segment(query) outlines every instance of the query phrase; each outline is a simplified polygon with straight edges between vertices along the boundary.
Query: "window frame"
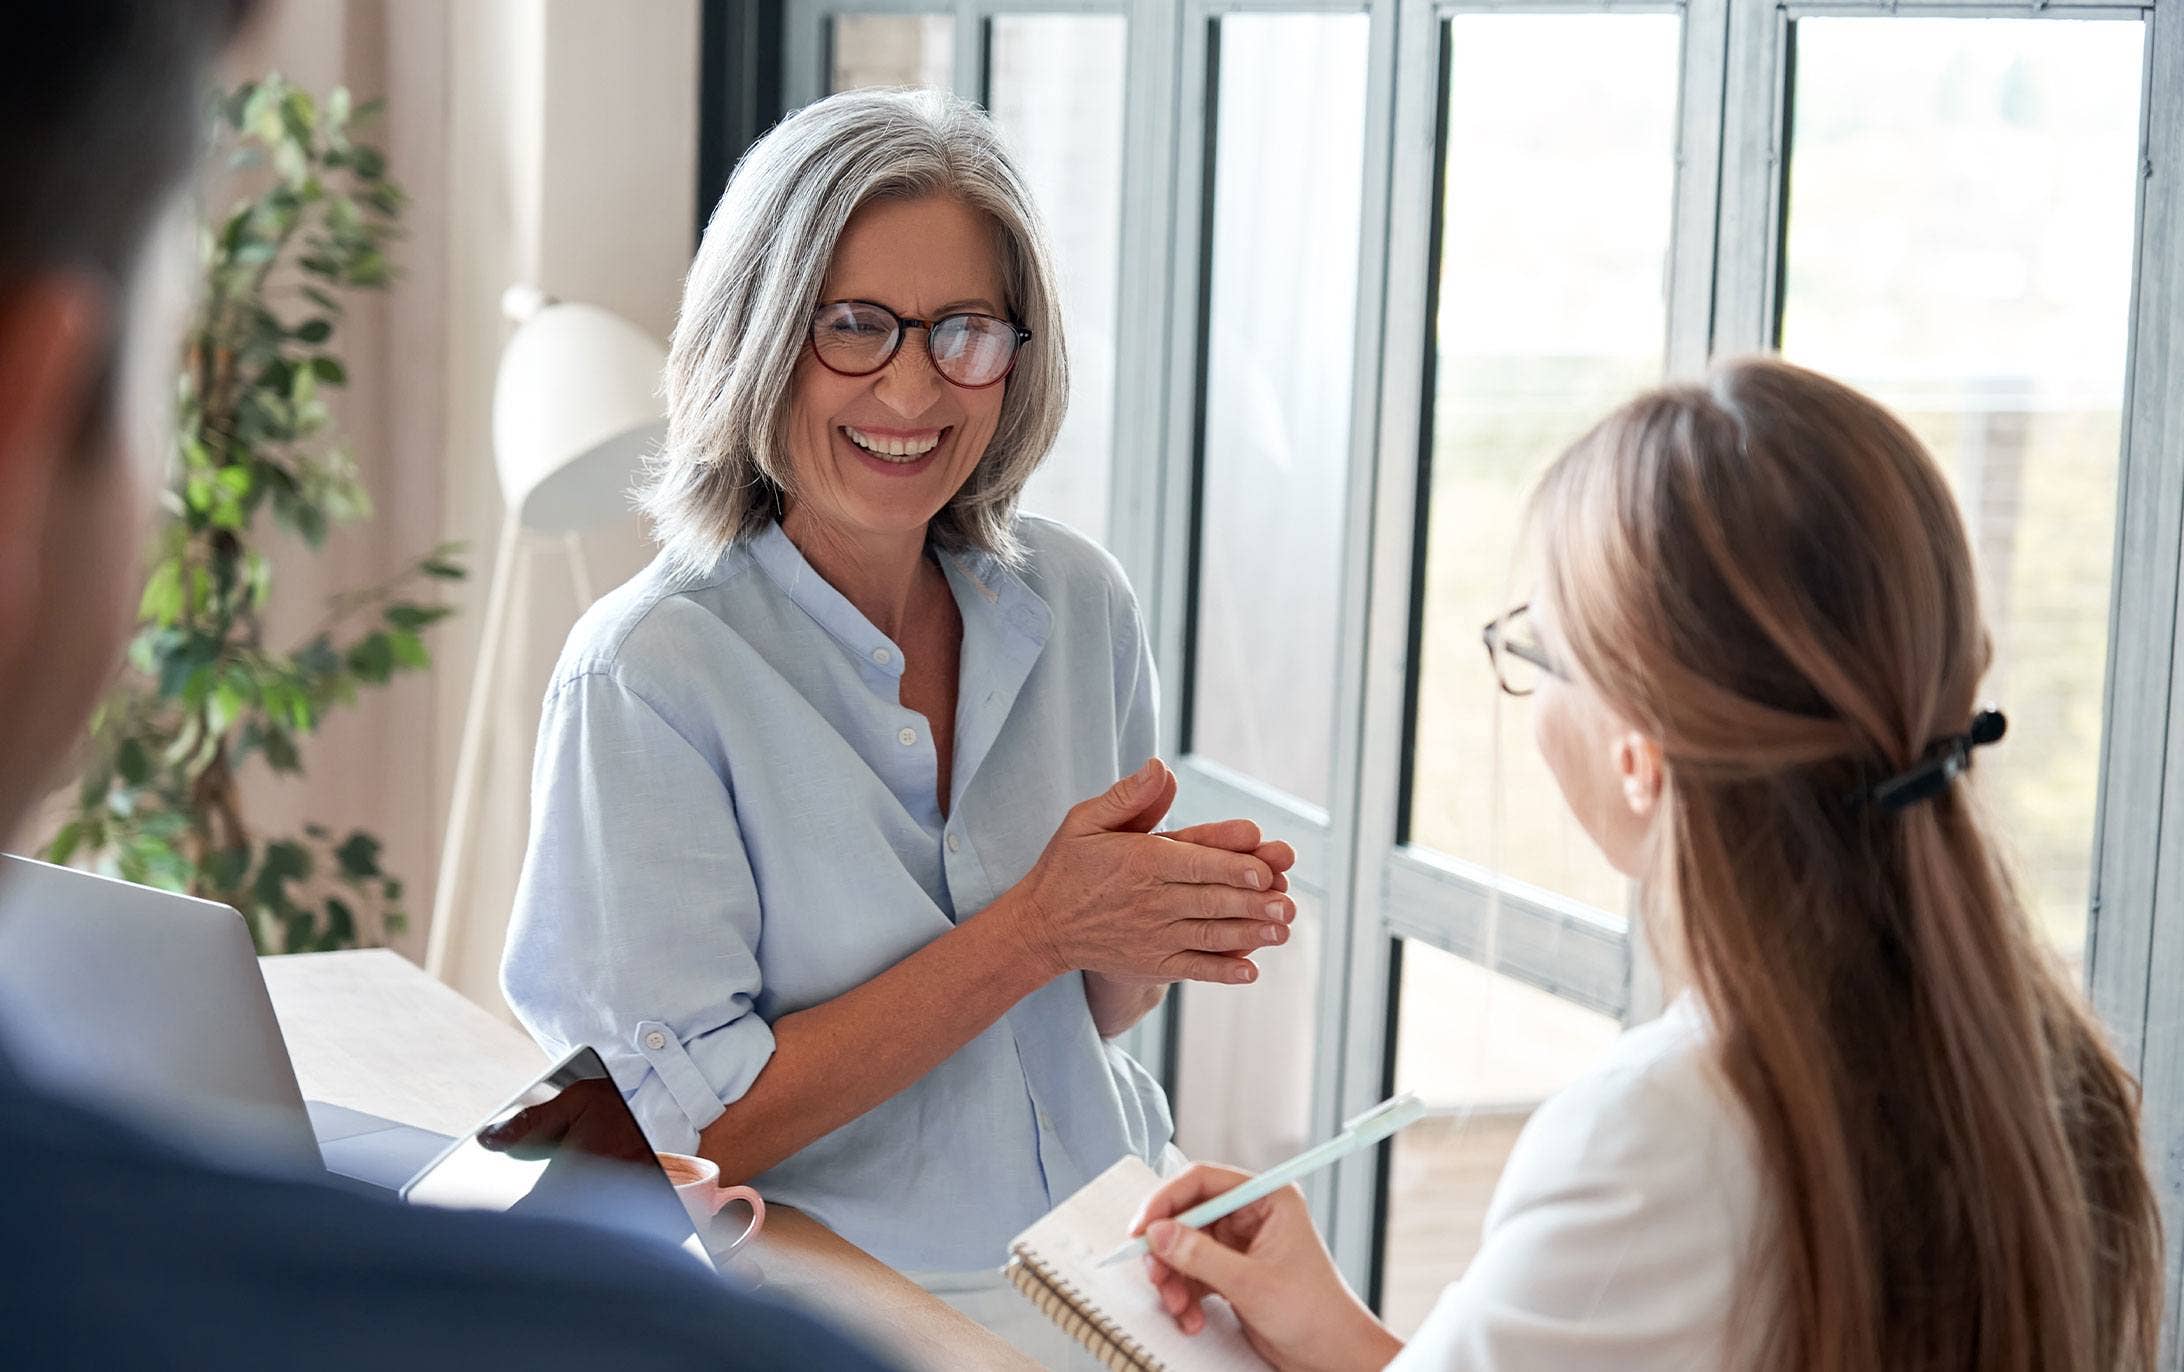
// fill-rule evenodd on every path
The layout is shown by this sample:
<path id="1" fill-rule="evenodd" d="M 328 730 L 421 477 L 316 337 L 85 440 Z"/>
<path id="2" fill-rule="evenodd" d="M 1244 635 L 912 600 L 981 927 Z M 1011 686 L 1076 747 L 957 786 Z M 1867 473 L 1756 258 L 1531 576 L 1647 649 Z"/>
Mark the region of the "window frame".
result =
<path id="1" fill-rule="evenodd" d="M 1172 257 L 1177 266 L 1167 319 L 1171 344 L 1160 579 L 1154 590 L 1156 639 L 1166 692 L 1162 737 L 1179 780 L 1175 823 L 1192 823 L 1232 816 L 1248 817 L 1298 849 L 1291 882 L 1321 901 L 1324 913 L 1311 1096 L 1311 1129 L 1324 1134 L 1335 1114 L 1350 922 L 1344 913 L 1355 906 L 1354 828 L 1334 821 L 1358 806 L 1357 732 L 1343 721 L 1354 718 L 1363 683 L 1364 586 L 1381 330 L 1396 0 L 1187 0 L 1178 8 L 1176 42 L 1180 71 L 1176 204 L 1195 211 L 1176 214 Z M 1193 692 L 1191 688 L 1205 416 L 1205 348 L 1218 84 L 1218 23 L 1229 15 L 1363 14 L 1368 20 L 1365 135 L 1349 441 L 1344 509 L 1334 523 L 1342 538 L 1332 770 L 1328 782 L 1329 808 L 1321 809 L 1185 747 Z M 1336 1177 L 1323 1171 L 1304 1183 L 1317 1212 L 1326 1215 Z M 1180 1037 L 1191 991 L 1169 997 L 1171 1034 Z"/>

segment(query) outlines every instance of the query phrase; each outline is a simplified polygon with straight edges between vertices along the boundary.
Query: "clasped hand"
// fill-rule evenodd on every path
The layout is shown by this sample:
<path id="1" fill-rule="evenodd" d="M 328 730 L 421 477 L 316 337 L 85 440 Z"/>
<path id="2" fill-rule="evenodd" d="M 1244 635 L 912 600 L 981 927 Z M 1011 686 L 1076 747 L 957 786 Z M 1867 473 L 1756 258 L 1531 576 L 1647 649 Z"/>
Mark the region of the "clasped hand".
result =
<path id="1" fill-rule="evenodd" d="M 1178 782 L 1157 758 L 1107 791 L 1072 808 L 1029 874 L 1009 894 L 1029 955 L 1053 976 L 1077 969 L 1119 980 L 1162 984 L 1185 980 L 1242 984 L 1255 978 L 1252 952 L 1286 942 L 1296 913 L 1285 876 L 1296 857 L 1288 843 L 1264 841 L 1256 824 L 1236 819 L 1164 833 L 1152 832 L 1174 800 Z"/>

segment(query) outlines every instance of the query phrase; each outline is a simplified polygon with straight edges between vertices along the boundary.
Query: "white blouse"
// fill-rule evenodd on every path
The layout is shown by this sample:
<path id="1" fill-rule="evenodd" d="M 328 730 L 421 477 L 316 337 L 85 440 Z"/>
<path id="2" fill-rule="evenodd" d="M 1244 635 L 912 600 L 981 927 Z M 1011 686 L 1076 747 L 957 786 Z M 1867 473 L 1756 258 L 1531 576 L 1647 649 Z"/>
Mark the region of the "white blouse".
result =
<path id="1" fill-rule="evenodd" d="M 1738 1304 L 1753 1263 L 1763 1208 L 1757 1139 L 1712 1063 L 1708 1020 L 1688 994 L 1659 1019 L 1625 1033 L 1600 1067 L 1544 1104 L 1526 1125 L 1501 1177 L 1485 1221 L 1482 1246 L 1463 1277 L 1445 1291 L 1406 1350 L 1390 1366 L 1402 1372 L 1588 1372 L 1691 1371 L 1739 1366 L 1731 1336 L 1750 1333 L 1750 1311 Z"/>

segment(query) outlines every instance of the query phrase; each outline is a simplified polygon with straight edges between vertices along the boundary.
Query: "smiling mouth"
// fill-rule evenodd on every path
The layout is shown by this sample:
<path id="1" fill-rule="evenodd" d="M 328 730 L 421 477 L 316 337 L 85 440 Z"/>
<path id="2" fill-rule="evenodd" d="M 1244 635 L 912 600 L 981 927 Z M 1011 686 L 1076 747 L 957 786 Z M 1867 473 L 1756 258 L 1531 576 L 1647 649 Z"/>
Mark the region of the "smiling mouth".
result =
<path id="1" fill-rule="evenodd" d="M 920 460 L 934 451 L 950 431 L 946 429 L 915 437 L 894 437 L 871 434 L 851 426 L 842 426 L 840 431 L 853 444 L 868 454 L 884 461 L 906 464 Z"/>

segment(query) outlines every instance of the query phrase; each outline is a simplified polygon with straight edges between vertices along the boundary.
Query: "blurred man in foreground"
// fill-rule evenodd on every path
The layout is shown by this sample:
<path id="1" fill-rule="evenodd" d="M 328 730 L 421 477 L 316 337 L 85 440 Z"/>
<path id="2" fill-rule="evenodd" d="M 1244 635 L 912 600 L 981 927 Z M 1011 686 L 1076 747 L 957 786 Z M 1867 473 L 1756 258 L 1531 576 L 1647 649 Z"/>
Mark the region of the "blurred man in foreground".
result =
<path id="1" fill-rule="evenodd" d="M 801 1315 L 730 1291 L 672 1253 L 592 1231 L 504 1217 L 415 1210 L 301 1182 L 266 1180 L 170 1152 L 130 1127 L 33 1089 L 0 1051 L 0 1367 L 407 1367 L 874 1368 L 869 1356 Z M 199 143 L 198 116 L 211 64 L 253 8 L 249 0 L 12 0 L 0 18 L 0 848 L 9 845 L 64 763 L 117 663 L 138 595 L 139 548 L 150 528 L 193 242 L 178 191 Z"/>

